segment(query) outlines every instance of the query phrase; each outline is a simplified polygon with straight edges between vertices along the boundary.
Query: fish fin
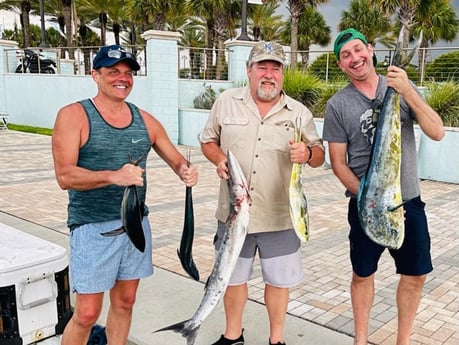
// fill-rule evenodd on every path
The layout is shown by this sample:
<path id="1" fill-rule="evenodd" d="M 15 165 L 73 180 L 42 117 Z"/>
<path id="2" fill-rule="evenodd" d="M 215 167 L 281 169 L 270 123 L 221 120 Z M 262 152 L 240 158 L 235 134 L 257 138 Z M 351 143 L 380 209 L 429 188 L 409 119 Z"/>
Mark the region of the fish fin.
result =
<path id="1" fill-rule="evenodd" d="M 120 228 L 116 229 L 106 232 L 101 233 L 102 236 L 110 237 L 117 236 L 126 232 L 125 228 L 122 225 Z"/>
<path id="2" fill-rule="evenodd" d="M 410 200 L 406 200 L 397 205 L 392 206 L 388 206 L 387 209 L 390 212 L 392 212 L 403 206 L 409 201 L 412 199 L 408 199 Z"/>
<path id="3" fill-rule="evenodd" d="M 207 289 L 207 288 L 209 284 L 210 278 L 210 274 L 209 277 L 208 277 L 204 286 L 204 290 Z"/>
<path id="4" fill-rule="evenodd" d="M 164 327 L 153 332 L 154 333 L 164 331 L 173 331 L 180 334 L 187 339 L 187 345 L 193 345 L 195 341 L 200 325 L 192 329 L 188 328 L 187 323 L 191 320 L 187 320 L 168 326 Z"/>
<path id="5" fill-rule="evenodd" d="M 423 32 L 421 31 L 419 36 L 413 48 L 408 55 L 404 52 L 403 45 L 403 36 L 404 28 L 402 25 L 398 39 L 392 60 L 392 65 L 405 69 L 409 66 L 410 63 L 413 58 L 418 52 L 422 42 Z"/>

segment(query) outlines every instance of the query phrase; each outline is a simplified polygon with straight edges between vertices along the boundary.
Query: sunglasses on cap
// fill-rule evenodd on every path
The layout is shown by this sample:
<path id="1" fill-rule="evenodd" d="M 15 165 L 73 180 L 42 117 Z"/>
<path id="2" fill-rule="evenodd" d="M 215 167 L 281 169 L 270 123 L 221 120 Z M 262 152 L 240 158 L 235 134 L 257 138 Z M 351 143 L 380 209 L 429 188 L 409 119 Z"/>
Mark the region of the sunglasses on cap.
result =
<path id="1" fill-rule="evenodd" d="M 108 50 L 106 53 L 107 56 L 111 58 L 119 59 L 122 57 L 126 57 L 130 58 L 135 59 L 135 58 L 132 54 L 128 52 L 123 48 L 120 47 L 120 48 Z"/>

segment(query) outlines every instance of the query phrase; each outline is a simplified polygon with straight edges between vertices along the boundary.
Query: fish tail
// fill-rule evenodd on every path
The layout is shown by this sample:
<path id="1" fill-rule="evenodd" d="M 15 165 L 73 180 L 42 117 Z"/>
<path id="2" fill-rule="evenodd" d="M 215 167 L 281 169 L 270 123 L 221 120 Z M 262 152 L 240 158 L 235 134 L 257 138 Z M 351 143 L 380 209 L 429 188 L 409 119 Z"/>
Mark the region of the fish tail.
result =
<path id="1" fill-rule="evenodd" d="M 188 259 L 185 255 L 182 256 L 180 251 L 181 250 L 177 249 L 177 254 L 180 260 L 182 267 L 194 280 L 199 281 L 200 277 L 199 272 L 192 258 Z"/>
<path id="2" fill-rule="evenodd" d="M 187 341 L 187 345 L 194 345 L 198 330 L 199 330 L 200 326 L 200 325 L 197 326 L 193 328 L 190 328 L 188 324 L 190 320 L 186 320 L 169 326 L 167 326 L 158 330 L 154 331 L 154 333 L 164 331 L 173 331 L 180 334 L 184 337 L 185 337 Z"/>

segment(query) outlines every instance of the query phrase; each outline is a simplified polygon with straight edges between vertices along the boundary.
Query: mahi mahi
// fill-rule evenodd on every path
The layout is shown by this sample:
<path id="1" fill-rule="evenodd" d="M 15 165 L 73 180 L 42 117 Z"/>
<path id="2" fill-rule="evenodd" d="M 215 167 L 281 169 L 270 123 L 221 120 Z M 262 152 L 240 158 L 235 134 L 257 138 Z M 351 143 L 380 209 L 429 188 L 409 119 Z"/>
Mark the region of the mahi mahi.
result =
<path id="1" fill-rule="evenodd" d="M 404 241 L 404 215 L 401 188 L 401 158 L 402 154 L 401 139 L 400 98 L 395 89 L 388 87 L 385 94 L 381 110 L 378 117 L 369 165 L 366 172 L 361 180 L 357 198 L 358 212 L 361 225 L 364 231 L 372 241 L 390 249 L 399 249 Z M 422 39 L 422 32 L 416 46 L 406 58 L 403 57 L 402 46 L 403 29 L 401 31 L 392 64 L 403 68 L 407 66 L 418 50 Z"/>
<path id="2" fill-rule="evenodd" d="M 219 302 L 226 289 L 242 248 L 247 233 L 249 220 L 249 197 L 246 179 L 240 166 L 234 155 L 229 150 L 227 156 L 229 173 L 228 186 L 231 205 L 231 209 L 224 237 L 216 255 L 214 266 L 206 284 L 203 297 L 199 306 L 193 316 L 189 319 L 154 331 L 157 332 L 171 330 L 180 334 L 187 339 L 187 345 L 193 345 L 200 327 L 204 320 L 208 317 Z"/>
<path id="3" fill-rule="evenodd" d="M 304 192 L 302 181 L 302 165 L 298 163 L 293 163 L 289 188 L 289 207 L 291 220 L 296 234 L 301 241 L 306 242 L 309 238 L 309 225 L 308 206 L 306 196 Z M 301 117 L 297 116 L 295 123 L 295 127 L 294 142 L 301 142 Z"/>

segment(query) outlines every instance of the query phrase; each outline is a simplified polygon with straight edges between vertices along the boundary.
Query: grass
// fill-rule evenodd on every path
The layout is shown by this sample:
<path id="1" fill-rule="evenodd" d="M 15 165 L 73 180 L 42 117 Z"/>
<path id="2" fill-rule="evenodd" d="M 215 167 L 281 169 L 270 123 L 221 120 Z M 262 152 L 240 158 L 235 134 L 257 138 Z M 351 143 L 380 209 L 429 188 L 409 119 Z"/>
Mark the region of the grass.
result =
<path id="1" fill-rule="evenodd" d="M 9 123 L 8 125 L 8 129 L 18 131 L 32 133 L 46 135 L 52 136 L 52 129 L 46 128 L 36 127 L 24 125 L 20 125 Z"/>

